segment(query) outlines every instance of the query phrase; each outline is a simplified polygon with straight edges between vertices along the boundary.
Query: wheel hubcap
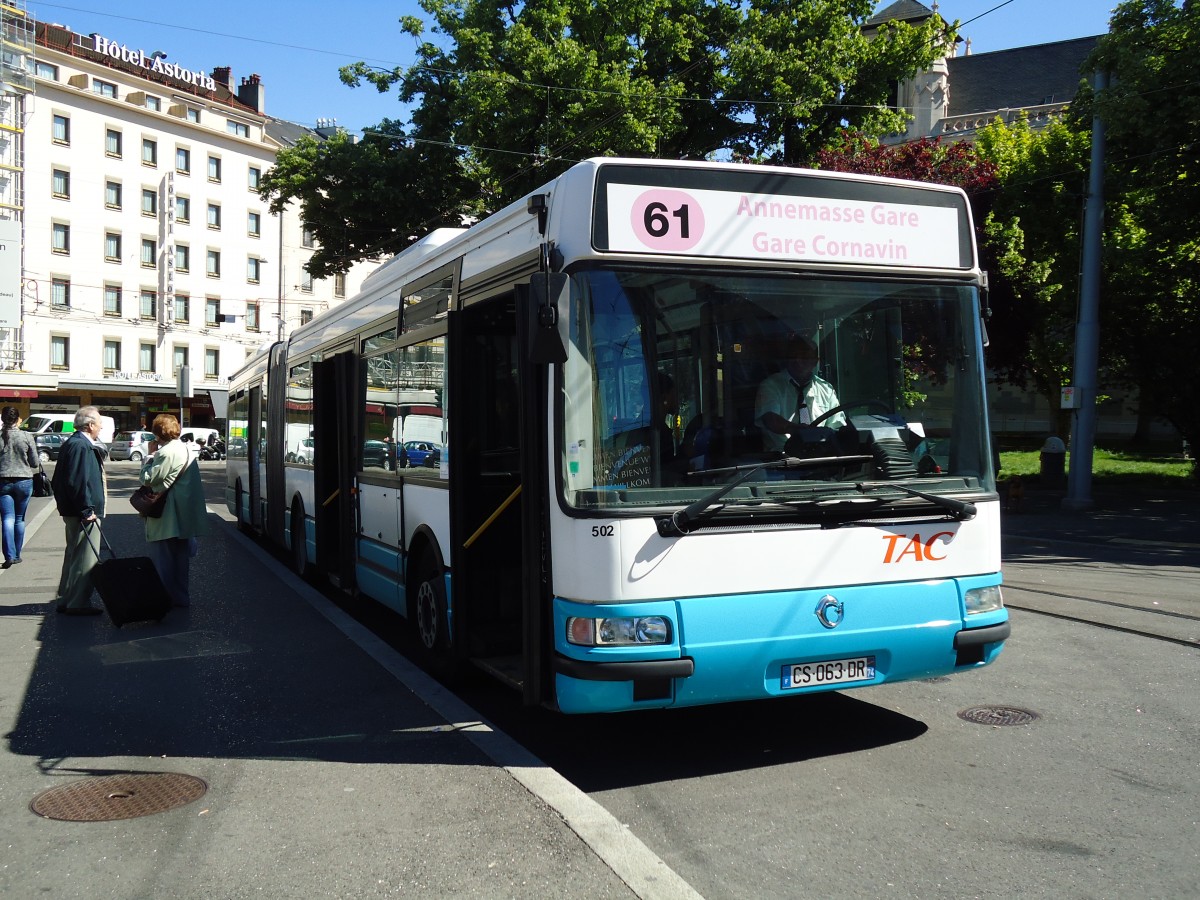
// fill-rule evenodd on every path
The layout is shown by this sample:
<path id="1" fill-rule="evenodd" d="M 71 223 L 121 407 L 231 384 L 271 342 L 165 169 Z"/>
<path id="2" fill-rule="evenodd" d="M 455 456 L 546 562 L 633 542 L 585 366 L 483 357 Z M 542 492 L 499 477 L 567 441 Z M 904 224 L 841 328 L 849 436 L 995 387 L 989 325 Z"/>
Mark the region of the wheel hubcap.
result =
<path id="1" fill-rule="evenodd" d="M 421 582 L 418 590 L 416 606 L 418 632 L 424 647 L 431 650 L 436 647 L 438 638 L 438 604 L 436 594 L 430 581 Z"/>

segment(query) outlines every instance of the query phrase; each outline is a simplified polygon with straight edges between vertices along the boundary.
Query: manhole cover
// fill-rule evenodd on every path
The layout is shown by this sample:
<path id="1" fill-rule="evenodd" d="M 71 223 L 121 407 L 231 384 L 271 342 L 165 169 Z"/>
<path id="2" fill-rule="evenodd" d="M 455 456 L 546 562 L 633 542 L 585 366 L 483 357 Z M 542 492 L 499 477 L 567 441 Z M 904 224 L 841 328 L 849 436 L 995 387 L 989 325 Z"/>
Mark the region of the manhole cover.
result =
<path id="1" fill-rule="evenodd" d="M 965 709 L 959 712 L 958 716 L 967 721 L 985 725 L 1002 726 L 1025 725 L 1039 718 L 1038 714 L 1032 711 L 1019 708 L 1003 706 L 982 706 Z"/>
<path id="2" fill-rule="evenodd" d="M 201 778 L 175 773 L 138 773 L 85 779 L 41 792 L 30 802 L 30 810 L 46 818 L 65 821 L 86 822 L 111 821 L 151 815 L 190 803 L 202 797 L 207 792 L 207 784 Z"/>

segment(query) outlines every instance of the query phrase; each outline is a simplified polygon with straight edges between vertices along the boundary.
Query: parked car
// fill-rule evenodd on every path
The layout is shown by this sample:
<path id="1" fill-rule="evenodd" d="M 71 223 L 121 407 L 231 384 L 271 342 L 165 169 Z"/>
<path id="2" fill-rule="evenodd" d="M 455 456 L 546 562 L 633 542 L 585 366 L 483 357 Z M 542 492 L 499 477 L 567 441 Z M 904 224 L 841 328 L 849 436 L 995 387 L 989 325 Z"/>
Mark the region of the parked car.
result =
<path id="1" fill-rule="evenodd" d="M 69 438 L 71 434 L 49 433 L 36 434 L 35 439 L 39 458 L 43 463 L 52 461 L 58 458 L 62 443 Z"/>
<path id="2" fill-rule="evenodd" d="M 140 430 L 117 432 L 115 439 L 109 444 L 109 455 L 111 460 L 132 460 L 138 463 L 151 453 L 148 448 L 149 442 L 156 440 L 152 432 Z"/>
<path id="3" fill-rule="evenodd" d="M 427 467 L 434 468 L 439 465 L 441 454 L 441 447 L 429 441 L 406 441 L 403 448 L 408 467 Z"/>

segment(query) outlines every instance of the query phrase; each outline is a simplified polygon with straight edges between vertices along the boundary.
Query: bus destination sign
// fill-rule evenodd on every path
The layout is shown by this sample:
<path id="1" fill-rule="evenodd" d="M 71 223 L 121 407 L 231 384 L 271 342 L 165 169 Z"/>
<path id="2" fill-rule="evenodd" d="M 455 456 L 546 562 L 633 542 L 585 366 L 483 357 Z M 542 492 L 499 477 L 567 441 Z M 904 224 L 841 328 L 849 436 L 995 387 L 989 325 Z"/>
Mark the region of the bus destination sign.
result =
<path id="1" fill-rule="evenodd" d="M 607 251 L 653 253 L 762 260 L 870 264 L 898 267 L 960 268 L 960 212 L 952 207 L 836 198 L 750 193 L 734 191 L 652 186 L 610 182 L 607 186 Z"/>

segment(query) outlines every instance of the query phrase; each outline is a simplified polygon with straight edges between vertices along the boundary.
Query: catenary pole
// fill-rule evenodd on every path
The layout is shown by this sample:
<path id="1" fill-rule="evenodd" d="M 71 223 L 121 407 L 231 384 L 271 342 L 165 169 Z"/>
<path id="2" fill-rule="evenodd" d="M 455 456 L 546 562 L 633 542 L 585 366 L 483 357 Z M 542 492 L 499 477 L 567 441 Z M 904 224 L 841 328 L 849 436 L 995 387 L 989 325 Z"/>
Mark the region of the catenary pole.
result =
<path id="1" fill-rule="evenodd" d="M 1099 292 L 1103 225 L 1105 136 L 1104 125 L 1097 107 L 1093 120 L 1089 182 L 1084 221 L 1080 294 L 1074 362 L 1074 386 L 1080 401 L 1071 438 L 1067 493 L 1063 506 L 1069 509 L 1082 510 L 1092 507 L 1091 492 L 1098 377 L 1099 321 Z M 1108 72 L 1095 72 L 1093 80 L 1094 90 L 1097 95 L 1108 87 Z"/>

